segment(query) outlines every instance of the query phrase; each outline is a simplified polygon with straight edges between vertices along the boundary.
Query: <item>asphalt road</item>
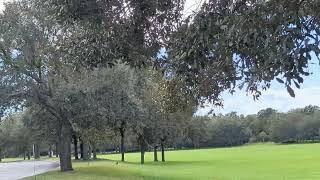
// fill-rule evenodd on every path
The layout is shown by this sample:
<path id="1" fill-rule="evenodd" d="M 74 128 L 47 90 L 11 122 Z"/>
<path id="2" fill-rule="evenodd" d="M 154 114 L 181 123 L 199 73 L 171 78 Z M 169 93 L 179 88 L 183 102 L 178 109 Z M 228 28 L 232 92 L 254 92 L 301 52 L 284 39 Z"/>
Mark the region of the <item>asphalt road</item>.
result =
<path id="1" fill-rule="evenodd" d="M 27 162 L 20 162 L 4 163 L 0 163 L 0 180 L 14 180 L 23 179 L 21 178 L 32 176 L 50 171 L 55 169 L 60 166 L 59 165 L 58 163 L 49 161 L 31 161 Z"/>

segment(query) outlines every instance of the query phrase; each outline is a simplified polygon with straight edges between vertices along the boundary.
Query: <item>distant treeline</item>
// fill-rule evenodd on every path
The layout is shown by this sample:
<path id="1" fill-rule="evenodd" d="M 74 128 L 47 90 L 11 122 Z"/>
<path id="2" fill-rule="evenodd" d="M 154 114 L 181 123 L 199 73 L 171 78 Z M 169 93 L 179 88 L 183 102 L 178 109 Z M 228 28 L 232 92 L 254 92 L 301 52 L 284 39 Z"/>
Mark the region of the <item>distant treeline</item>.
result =
<path id="1" fill-rule="evenodd" d="M 189 142 L 184 144 L 184 146 L 205 147 L 220 147 L 241 145 L 247 143 L 265 142 L 286 143 L 296 143 L 317 142 L 320 138 L 320 114 L 319 107 L 310 105 L 304 108 L 292 110 L 287 113 L 280 113 L 271 108 L 265 109 L 254 115 L 245 116 L 241 115 L 239 116 L 235 111 L 228 114 L 211 117 L 196 117 L 195 120 L 199 121 L 198 125 L 190 129 L 188 129 L 194 133 L 190 133 Z M 195 128 L 198 132 L 196 133 Z"/>
<path id="2" fill-rule="evenodd" d="M 248 143 L 266 142 L 285 143 L 301 143 L 318 142 L 320 139 L 320 112 L 319 107 L 310 105 L 303 108 L 292 110 L 286 113 L 281 113 L 271 108 L 264 109 L 253 115 L 243 116 L 245 115 L 238 115 L 235 111 L 225 115 L 215 115 L 211 117 L 194 117 L 188 120 L 177 129 L 173 130 L 175 135 L 169 138 L 167 147 L 178 149 L 191 148 L 218 147 L 238 146 Z M 130 138 L 130 132 L 128 132 L 126 142 L 128 149 L 133 151 L 138 148 L 134 139 Z M 118 149 L 117 141 L 115 138 L 113 146 L 115 151 Z M 105 145 L 110 147 L 110 143 Z M 103 151 L 104 148 L 100 149 Z"/>

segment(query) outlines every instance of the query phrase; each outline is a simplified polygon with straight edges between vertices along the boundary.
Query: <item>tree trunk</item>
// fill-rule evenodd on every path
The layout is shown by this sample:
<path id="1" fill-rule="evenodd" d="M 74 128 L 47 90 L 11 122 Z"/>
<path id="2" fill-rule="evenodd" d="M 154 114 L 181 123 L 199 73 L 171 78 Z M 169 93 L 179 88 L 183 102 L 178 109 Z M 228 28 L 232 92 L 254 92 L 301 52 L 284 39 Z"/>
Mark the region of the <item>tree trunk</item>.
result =
<path id="1" fill-rule="evenodd" d="M 162 139 L 161 141 L 161 152 L 162 158 L 162 162 L 165 162 L 165 154 L 164 143 Z"/>
<path id="2" fill-rule="evenodd" d="M 52 153 L 53 155 L 52 150 L 52 145 L 51 144 L 49 145 L 48 156 L 50 158 L 52 158 Z"/>
<path id="3" fill-rule="evenodd" d="M 140 149 L 141 153 L 141 164 L 144 164 L 145 159 L 144 155 L 145 157 L 145 144 L 144 140 L 142 136 L 139 136 Z"/>
<path id="4" fill-rule="evenodd" d="M 27 157 L 29 161 L 31 159 L 30 150 L 27 151 Z"/>
<path id="5" fill-rule="evenodd" d="M 79 158 L 78 153 L 78 140 L 76 136 L 77 135 L 73 135 L 74 150 L 74 155 L 76 160 L 80 159 Z"/>
<path id="6" fill-rule="evenodd" d="M 56 148 L 55 152 L 56 150 L 55 154 L 56 152 L 56 157 L 59 157 L 59 146 L 57 142 L 55 145 L 55 150 Z"/>
<path id="7" fill-rule="evenodd" d="M 145 158 L 144 160 L 145 151 L 143 146 L 141 146 L 141 164 L 144 164 L 144 162 Z"/>
<path id="8" fill-rule="evenodd" d="M 96 146 L 96 145 L 92 143 L 92 147 L 93 159 L 96 160 L 97 158 L 97 154 L 96 151 L 97 153 Z"/>
<path id="9" fill-rule="evenodd" d="M 39 144 L 35 144 L 34 147 L 34 159 L 40 159 L 40 149 Z"/>
<path id="10" fill-rule="evenodd" d="M 124 128 L 120 128 L 121 142 L 120 148 L 121 156 L 121 161 L 124 162 L 125 160 L 125 154 L 124 139 L 124 132 L 125 134 Z"/>
<path id="11" fill-rule="evenodd" d="M 23 159 L 26 160 L 26 150 L 23 155 Z"/>
<path id="12" fill-rule="evenodd" d="M 159 147 L 155 146 L 154 147 L 154 161 L 157 162 L 158 162 L 157 149 Z"/>
<path id="13" fill-rule="evenodd" d="M 64 124 L 63 124 L 61 128 L 61 132 L 59 142 L 59 149 L 60 163 L 60 167 L 61 171 L 65 172 L 67 171 L 71 171 L 73 170 L 72 166 L 71 157 L 71 140 L 72 138 L 71 129 L 70 125 Z"/>
<path id="14" fill-rule="evenodd" d="M 84 141 L 80 140 L 81 141 L 80 146 L 80 158 L 83 159 L 84 155 L 83 142 Z"/>
<path id="15" fill-rule="evenodd" d="M 86 160 L 90 160 L 89 153 L 90 153 L 90 149 L 88 143 L 86 142 L 81 143 L 83 144 L 83 158 L 81 159 Z"/>
<path id="16" fill-rule="evenodd" d="M 2 162 L 2 151 L 0 149 L 0 162 Z"/>

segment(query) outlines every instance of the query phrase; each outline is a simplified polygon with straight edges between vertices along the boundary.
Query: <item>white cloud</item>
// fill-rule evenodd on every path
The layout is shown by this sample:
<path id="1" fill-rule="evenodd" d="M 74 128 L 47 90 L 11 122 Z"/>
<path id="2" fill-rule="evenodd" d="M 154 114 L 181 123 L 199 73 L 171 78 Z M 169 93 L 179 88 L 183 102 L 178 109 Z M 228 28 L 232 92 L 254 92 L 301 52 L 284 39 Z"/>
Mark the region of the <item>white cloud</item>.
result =
<path id="1" fill-rule="evenodd" d="M 215 113 L 228 113 L 232 111 L 236 111 L 240 114 L 248 115 L 249 114 L 254 114 L 263 109 L 271 107 L 281 112 L 286 112 L 292 109 L 304 107 L 308 105 L 316 105 L 320 106 L 320 67 L 318 63 L 318 60 L 314 57 L 308 71 L 314 73 L 310 77 L 305 77 L 304 82 L 301 86 L 301 89 L 294 89 L 296 96 L 295 98 L 290 97 L 285 87 L 275 81 L 272 82 L 271 88 L 264 92 L 262 92 L 262 96 L 259 101 L 254 101 L 251 95 L 246 96 L 246 92 L 240 91 L 235 93 L 233 96 L 225 92 L 222 97 L 224 101 L 224 108 L 214 107 L 208 106 L 205 108 L 198 110 L 197 115 L 206 115 L 212 108 Z"/>
<path id="2" fill-rule="evenodd" d="M 271 107 L 281 112 L 286 112 L 292 109 L 304 107 L 308 105 L 316 105 L 320 106 L 320 86 L 315 86 L 311 87 L 308 87 L 300 90 L 295 88 L 296 97 L 294 98 L 290 97 L 285 88 L 270 89 L 262 94 L 262 96 L 258 101 L 254 101 L 250 95 L 246 97 L 246 93 L 242 91 L 237 92 L 233 95 L 227 94 L 226 93 L 223 95 L 224 101 L 224 108 L 213 108 L 215 113 L 224 113 L 222 114 L 228 113 L 232 111 L 236 111 L 240 114 L 248 115 L 249 114 L 254 114 L 263 109 Z M 211 105 L 206 107 L 198 110 L 197 115 L 205 115 L 212 109 Z"/>

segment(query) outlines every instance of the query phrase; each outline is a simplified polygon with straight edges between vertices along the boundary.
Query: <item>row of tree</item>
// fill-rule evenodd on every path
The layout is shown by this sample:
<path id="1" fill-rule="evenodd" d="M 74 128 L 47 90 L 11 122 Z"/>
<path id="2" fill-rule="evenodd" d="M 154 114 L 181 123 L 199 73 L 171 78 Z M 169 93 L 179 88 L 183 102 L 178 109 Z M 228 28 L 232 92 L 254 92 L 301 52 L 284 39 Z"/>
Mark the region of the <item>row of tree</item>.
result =
<path id="1" fill-rule="evenodd" d="M 104 130 L 92 129 L 78 132 L 73 134 L 73 150 L 75 159 L 89 160 L 90 158 L 97 159 L 97 153 L 113 153 L 120 152 L 122 161 L 125 161 L 125 152 L 137 151 L 141 150 L 141 162 L 144 163 L 144 151 L 154 151 L 154 161 L 158 161 L 157 151 L 160 146 L 161 150 L 161 160 L 165 162 L 165 148 L 178 149 L 212 147 L 225 147 L 242 145 L 248 143 L 266 142 L 285 143 L 307 143 L 320 141 L 320 109 L 316 106 L 309 106 L 304 108 L 292 110 L 287 113 L 280 113 L 275 110 L 270 108 L 262 110 L 258 114 L 245 116 L 237 115 L 236 111 L 225 115 L 221 115 L 210 117 L 190 117 L 172 113 L 165 125 L 144 124 L 144 137 L 141 136 L 132 122 L 120 128 L 111 126 L 101 128 Z M 52 157 L 53 151 L 57 156 L 59 150 L 55 149 L 57 142 L 53 139 L 43 138 L 48 136 L 42 130 L 30 131 L 33 127 L 28 124 L 24 114 L 20 113 L 6 118 L 1 125 L 0 138 L 4 141 L 1 141 L 2 153 L 8 156 L 22 156 L 30 158 L 30 154 L 33 154 L 35 158 L 40 158 L 40 153 Z M 140 138 L 143 138 L 143 145 Z"/>

